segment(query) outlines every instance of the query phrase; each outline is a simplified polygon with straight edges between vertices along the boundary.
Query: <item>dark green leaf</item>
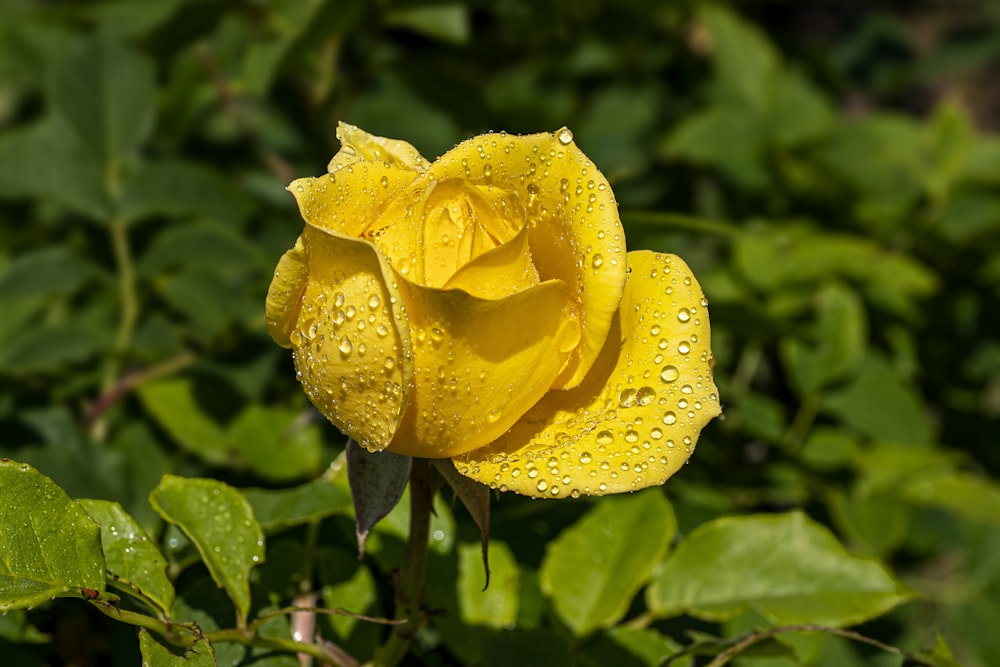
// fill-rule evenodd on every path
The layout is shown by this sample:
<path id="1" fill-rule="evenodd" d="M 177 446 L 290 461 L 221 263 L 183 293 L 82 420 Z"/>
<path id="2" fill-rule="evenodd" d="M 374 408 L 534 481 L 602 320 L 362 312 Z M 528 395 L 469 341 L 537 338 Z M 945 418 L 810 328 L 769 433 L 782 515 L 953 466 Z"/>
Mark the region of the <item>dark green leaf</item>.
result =
<path id="1" fill-rule="evenodd" d="M 252 209 L 252 203 L 223 175 L 204 166 L 179 160 L 145 163 L 125 181 L 119 213 L 126 221 L 133 222 L 154 216 L 193 217 L 234 224 L 242 221 Z M 194 230 L 210 235 L 222 233 L 218 227 L 199 227 Z M 203 255 L 208 251 L 191 244 L 189 248 Z M 234 244 L 231 234 L 224 241 Z M 245 242 L 240 249 L 245 252 Z"/>
<path id="2" fill-rule="evenodd" d="M 84 259 L 66 247 L 51 247 L 24 254 L 15 258 L 0 269 L 0 300 L 17 299 L 36 297 L 64 297 L 73 293 L 101 273 L 96 265 Z"/>
<path id="3" fill-rule="evenodd" d="M 112 169 L 144 139 L 152 124 L 156 95 L 153 67 L 147 59 L 108 33 L 97 33 L 72 47 L 64 60 L 55 70 L 51 92 L 53 109 L 60 119 L 72 129 L 78 141 L 107 168 Z"/>
<path id="4" fill-rule="evenodd" d="M 170 647 L 159 641 L 145 628 L 141 628 L 139 632 L 139 644 L 142 657 L 142 667 L 217 667 L 213 648 L 210 642 L 203 637 L 199 639 L 189 648 Z"/>
<path id="5" fill-rule="evenodd" d="M 654 567 L 664 556 L 677 528 L 673 510 L 658 487 L 631 495 L 604 498 L 581 519 L 561 533 L 548 547 L 539 574 L 542 588 L 553 601 L 556 611 L 577 636 L 583 636 L 598 628 L 612 626 L 624 616 L 635 594 L 650 579 Z"/>
<path id="6" fill-rule="evenodd" d="M 239 622 L 244 623 L 250 607 L 249 575 L 252 568 L 264 560 L 264 542 L 263 531 L 254 517 L 251 506 L 239 492 L 226 484 L 211 479 L 188 479 L 167 475 L 150 495 L 150 503 L 165 520 L 180 527 L 195 545 L 217 584 L 225 589 L 236 606 Z"/>
<path id="7" fill-rule="evenodd" d="M 432 460 L 435 467 L 445 479 L 472 517 L 479 531 L 482 549 L 482 560 L 486 578 L 485 587 L 489 586 L 490 571 L 488 555 L 489 551 L 490 507 L 491 490 L 487 486 L 459 474 L 450 460 Z"/>
<path id="8" fill-rule="evenodd" d="M 349 440 L 346 447 L 348 476 L 355 510 L 359 557 L 363 557 L 365 550 L 365 542 L 372 527 L 393 510 L 398 505 L 409 480 L 412 463 L 412 457 L 399 455 L 386 451 L 372 453 L 357 445 L 353 440 Z"/>
<path id="9" fill-rule="evenodd" d="M 0 612 L 35 606 L 53 597 L 79 597 L 92 598 L 105 591 L 105 563 L 101 548 L 100 529 L 79 504 L 70 499 L 62 489 L 30 466 L 7 459 L 0 459 Z"/>
<path id="10" fill-rule="evenodd" d="M 492 542 L 491 547 L 491 565 L 488 587 L 484 587 L 488 580 L 482 569 L 481 550 L 480 545 L 458 544 L 458 577 L 456 587 L 460 617 L 465 624 L 473 626 L 483 626 L 501 629 L 514 626 L 517 620 L 519 579 L 518 565 L 508 546 L 502 542 Z"/>
<path id="11" fill-rule="evenodd" d="M 227 452 L 228 442 L 222 429 L 210 418 L 206 415 L 194 396 L 193 386 L 190 380 L 176 378 L 143 384 L 139 389 L 139 395 L 145 407 L 163 428 L 167 430 L 179 445 L 213 463 L 224 463 L 228 457 Z"/>
<path id="12" fill-rule="evenodd" d="M 958 516 L 991 524 L 1000 524 L 1000 485 L 985 477 L 965 473 L 938 469 L 933 472 L 922 474 L 904 484 L 902 496 L 913 504 L 936 507 L 949 511 Z"/>
<path id="13" fill-rule="evenodd" d="M 336 514 L 351 515 L 353 508 L 350 493 L 346 483 L 346 473 L 339 471 L 332 474 L 327 474 L 311 482 L 289 489 L 274 490 L 260 489 L 240 489 L 253 508 L 254 514 L 266 533 L 278 532 L 292 526 L 314 521 Z"/>

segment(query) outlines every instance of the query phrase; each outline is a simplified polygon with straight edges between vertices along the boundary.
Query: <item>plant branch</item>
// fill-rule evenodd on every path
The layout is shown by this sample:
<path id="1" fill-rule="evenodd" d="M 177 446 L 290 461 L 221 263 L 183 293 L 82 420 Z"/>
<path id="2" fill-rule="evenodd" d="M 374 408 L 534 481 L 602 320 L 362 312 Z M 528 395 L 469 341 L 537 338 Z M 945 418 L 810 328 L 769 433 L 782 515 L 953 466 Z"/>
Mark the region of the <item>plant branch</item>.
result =
<path id="1" fill-rule="evenodd" d="M 684 231 L 723 236 L 738 236 L 743 230 L 727 222 L 715 221 L 691 216 L 673 213 L 654 211 L 626 211 L 621 212 L 621 219 L 629 226 L 654 227 L 667 231 Z"/>
<path id="2" fill-rule="evenodd" d="M 429 460 L 414 457 L 410 477 L 410 494 L 411 510 L 409 538 L 403 570 L 397 581 L 396 605 L 395 618 L 402 623 L 394 627 L 386 644 L 378 650 L 370 663 L 371 667 L 393 667 L 401 662 L 408 652 L 414 637 L 425 619 L 423 608 L 429 529 L 433 498 L 432 479 L 432 470 Z"/>

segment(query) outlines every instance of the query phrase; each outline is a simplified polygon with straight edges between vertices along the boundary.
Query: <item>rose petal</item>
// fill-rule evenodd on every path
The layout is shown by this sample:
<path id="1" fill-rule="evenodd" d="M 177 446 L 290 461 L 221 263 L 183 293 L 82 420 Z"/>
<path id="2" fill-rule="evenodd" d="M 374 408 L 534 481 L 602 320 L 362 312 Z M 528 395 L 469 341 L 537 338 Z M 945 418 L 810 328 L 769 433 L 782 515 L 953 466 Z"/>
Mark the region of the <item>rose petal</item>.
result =
<path id="1" fill-rule="evenodd" d="M 528 243 L 528 228 L 524 228 L 514 239 L 480 255 L 460 268 L 443 286 L 447 289 L 461 289 L 470 294 L 486 299 L 499 299 L 531 286 L 539 283 L 539 274 L 533 263 Z"/>
<path id="2" fill-rule="evenodd" d="M 378 163 L 386 163 L 408 170 L 422 171 L 430 165 L 412 145 L 404 141 L 372 135 L 351 124 L 340 122 L 336 132 L 337 137 L 341 144 L 341 148 L 328 165 L 328 173 L 335 173 L 343 168 L 361 161 L 368 161 Z"/>
<path id="3" fill-rule="evenodd" d="M 390 442 L 407 406 L 413 382 L 412 353 L 409 330 L 403 310 L 403 300 L 391 269 L 374 246 L 367 242 L 307 226 L 303 235 L 303 249 L 308 257 L 308 282 L 301 300 L 301 308 L 289 337 L 294 353 L 295 365 L 305 391 L 317 409 L 341 430 L 371 451 L 383 450 Z"/>
<path id="4" fill-rule="evenodd" d="M 318 177 L 301 178 L 294 181 L 287 188 L 295 197 L 304 221 L 319 228 L 359 238 L 366 229 L 380 219 L 388 202 L 426 170 L 428 164 L 410 144 L 371 135 L 353 126 L 341 123 L 336 134 L 343 144 L 329 164 L 329 174 Z"/>
<path id="5" fill-rule="evenodd" d="M 603 346 L 625 281 L 625 243 L 616 203 L 606 179 L 576 146 L 567 128 L 557 132 L 518 136 L 503 134 L 487 134 L 465 141 L 433 163 L 427 173 L 432 179 L 462 178 L 478 185 L 501 190 L 511 200 L 510 208 L 522 207 L 532 228 L 531 248 L 542 280 L 561 279 L 573 287 L 581 304 L 582 340 L 575 357 L 556 381 L 558 387 L 573 387 L 582 380 Z"/>
<path id="6" fill-rule="evenodd" d="M 582 384 L 570 391 L 552 391 L 497 441 L 453 460 L 461 473 L 494 487 L 536 497 L 555 497 L 584 494 L 599 495 L 635 490 L 662 483 L 688 461 L 702 428 L 721 411 L 711 371 L 710 332 L 706 299 L 686 264 L 676 256 L 642 251 L 628 253 L 629 277 L 607 344 Z"/>
<path id="7" fill-rule="evenodd" d="M 580 335 L 575 303 L 567 284 L 553 279 L 499 300 L 480 299 L 462 291 L 431 288 L 408 282 L 400 276 L 398 282 L 404 301 L 413 344 L 414 386 L 409 408 L 389 449 L 397 453 L 432 458 L 450 457 L 494 441 L 543 396 L 577 344 Z"/>
<path id="8" fill-rule="evenodd" d="M 299 310 L 302 295 L 308 276 L 308 263 L 301 235 L 293 247 L 280 258 L 267 294 L 265 307 L 266 323 L 270 334 L 274 341 L 284 348 L 292 348 L 289 336 L 294 326 Z"/>

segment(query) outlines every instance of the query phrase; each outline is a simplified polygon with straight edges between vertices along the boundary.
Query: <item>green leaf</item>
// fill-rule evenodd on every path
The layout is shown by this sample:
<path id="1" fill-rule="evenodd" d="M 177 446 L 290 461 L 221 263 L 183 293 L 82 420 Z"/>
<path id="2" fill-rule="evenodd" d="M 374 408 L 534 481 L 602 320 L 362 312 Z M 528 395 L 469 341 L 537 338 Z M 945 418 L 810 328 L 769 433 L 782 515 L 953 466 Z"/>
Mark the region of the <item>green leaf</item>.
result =
<path id="1" fill-rule="evenodd" d="M 243 270 L 256 267 L 260 253 L 236 228 L 202 224 L 185 225 L 173 225 L 157 235 L 138 264 L 139 270 L 149 275 L 177 267 L 219 270 Z"/>
<path id="2" fill-rule="evenodd" d="M 262 478 L 278 481 L 297 479 L 318 473 L 322 464 L 322 443 L 319 424 L 307 422 L 301 419 L 301 413 L 252 404 L 239 414 L 227 430 L 226 435 L 231 451 L 238 453 L 238 461 L 247 466 Z"/>
<path id="3" fill-rule="evenodd" d="M 433 460 L 432 462 L 467 510 L 478 528 L 481 542 L 482 563 L 486 578 L 486 587 L 488 587 L 490 575 L 489 556 L 490 507 L 491 491 L 489 487 L 458 473 L 453 464 L 450 460 Z"/>
<path id="4" fill-rule="evenodd" d="M 940 508 L 967 519 L 992 524 L 1000 524 L 1000 485 L 987 478 L 966 473 L 938 469 L 918 476 L 905 484 L 902 491 L 902 497 L 913 504 Z"/>
<path id="5" fill-rule="evenodd" d="M 886 493 L 867 495 L 856 493 L 849 495 L 835 489 L 830 492 L 827 503 L 838 530 L 843 534 L 855 553 L 877 557 L 886 557 L 898 548 L 906 537 L 911 512 L 905 504 L 898 502 L 898 496 Z"/>
<path id="6" fill-rule="evenodd" d="M 458 45 L 466 44 L 469 40 L 471 32 L 469 12 L 467 7 L 459 3 L 448 3 L 429 6 L 420 6 L 397 8 L 386 12 L 384 19 L 387 25 L 405 27 L 431 38 Z"/>
<path id="7" fill-rule="evenodd" d="M 199 164 L 177 160 L 146 163 L 128 177 L 124 184 L 119 213 L 129 223 L 156 216 L 182 217 L 188 216 L 236 224 L 245 219 L 252 210 L 252 202 L 225 177 L 220 173 Z M 206 250 L 191 246 L 193 250 L 204 256 Z M 210 233 L 220 228 L 199 228 L 199 232 L 204 230 Z"/>
<path id="8" fill-rule="evenodd" d="M 661 489 L 654 488 L 628 496 L 606 497 L 549 544 L 539 572 L 542 589 L 552 600 L 556 610 L 576 636 L 583 636 L 600 627 L 610 627 L 624 616 L 635 594 L 650 579 L 654 567 L 664 556 L 677 528 L 675 516 Z"/>
<path id="9" fill-rule="evenodd" d="M 52 639 L 29 623 L 27 614 L 23 608 L 0 614 L 0 641 L 4 640 L 15 643 L 30 644 L 48 644 Z"/>
<path id="10" fill-rule="evenodd" d="M 491 568 L 487 587 L 482 565 L 480 545 L 463 543 L 458 545 L 458 578 L 456 588 L 459 606 L 459 614 L 463 622 L 468 625 L 490 627 L 499 629 L 513 627 L 517 619 L 518 607 L 519 574 L 518 565 L 509 547 L 504 542 L 492 542 L 490 546 L 491 554 Z"/>
<path id="11" fill-rule="evenodd" d="M 739 185 L 748 189 L 760 189 L 768 183 L 769 177 L 762 164 L 761 158 L 763 150 L 762 139 L 763 130 L 758 119 L 740 109 L 720 105 L 710 107 L 704 111 L 687 116 L 672 130 L 662 147 L 662 152 L 669 158 L 717 168 Z"/>
<path id="12" fill-rule="evenodd" d="M 246 488 L 241 491 L 252 507 L 255 516 L 266 533 L 274 533 L 293 526 L 318 520 L 336 514 L 351 515 L 353 510 L 351 498 L 347 485 L 339 479 L 343 472 L 332 475 L 326 475 L 310 482 L 290 489 L 273 490 Z"/>
<path id="13" fill-rule="evenodd" d="M 211 418 L 207 417 L 196 401 L 192 382 L 188 379 L 175 378 L 141 385 L 138 392 L 145 408 L 179 445 L 211 463 L 222 464 L 228 460 L 228 442 L 224 432 Z"/>
<path id="14" fill-rule="evenodd" d="M 65 297 L 75 292 L 91 280 L 100 275 L 100 271 L 94 263 L 84 259 L 65 246 L 56 246 L 18 255 L 0 269 L 0 300 L 46 297 Z"/>
<path id="15" fill-rule="evenodd" d="M 101 500 L 80 500 L 81 504 L 87 512 L 101 527 L 101 539 L 107 571 L 117 586 L 143 599 L 155 607 L 163 615 L 168 617 L 174 601 L 174 588 L 166 574 L 167 562 L 141 526 L 118 503 Z"/>
<path id="16" fill-rule="evenodd" d="M 78 322 L 67 322 L 62 324 L 41 325 L 37 327 L 21 331 L 8 339 L 0 353 L 0 370 L 13 374 L 24 374 L 54 371 L 71 364 L 82 362 L 89 359 L 101 351 L 107 341 L 85 324 Z"/>
<path id="17" fill-rule="evenodd" d="M 872 352 L 865 357 L 858 374 L 847 386 L 826 396 L 823 403 L 825 410 L 873 438 L 915 445 L 927 445 L 932 441 L 934 429 L 929 413 L 912 386 L 897 375 L 886 360 Z"/>
<path id="18" fill-rule="evenodd" d="M 896 584 L 886 571 L 875 562 L 850 556 L 828 531 L 799 512 L 781 515 L 756 515 L 722 518 L 703 525 L 689 535 L 666 561 L 648 590 L 647 601 L 650 610 L 659 617 L 670 617 L 686 613 L 705 620 L 720 621 L 734 618 L 749 607 L 777 624 L 810 623 L 841 626 L 856 624 L 880 615 L 904 599 Z"/>
<path id="19" fill-rule="evenodd" d="M 196 546 L 217 585 L 225 589 L 236 606 L 240 625 L 244 625 L 250 605 L 249 577 L 251 568 L 265 560 L 263 531 L 254 517 L 250 503 L 235 489 L 218 481 L 207 479 L 189 479 L 167 475 L 150 494 L 150 501 L 156 511 L 167 521 L 179 527 Z"/>
<path id="20" fill-rule="evenodd" d="M 19 608 L 30 608 L 54 597 L 94 597 L 105 590 L 105 561 L 101 550 L 100 527 L 90 518 L 79 504 L 70 499 L 62 489 L 31 466 L 0 458 L 0 613 Z"/>
<path id="21" fill-rule="evenodd" d="M 783 338 L 781 348 L 784 364 L 792 382 L 800 394 L 806 396 L 816 393 L 822 388 L 848 376 L 863 358 L 867 339 L 867 326 L 863 305 L 853 290 L 837 284 L 828 284 L 816 296 L 817 318 L 812 339 L 807 341 L 791 338 Z"/>
<path id="22" fill-rule="evenodd" d="M 169 647 L 159 642 L 146 628 L 140 628 L 139 635 L 139 645 L 142 658 L 142 667 L 216 667 L 216 662 L 212 645 L 206 638 L 202 637 L 195 642 L 193 646 L 185 650 L 177 647 Z"/>
<path id="23" fill-rule="evenodd" d="M 97 33 L 72 47 L 64 60 L 55 69 L 51 94 L 52 110 L 74 133 L 79 141 L 106 167 L 111 167 L 137 147 L 151 128 L 156 99 L 156 91 L 153 66 L 147 59 L 108 33 Z"/>
<path id="24" fill-rule="evenodd" d="M 707 3 L 700 6 L 698 17 L 707 30 L 710 37 L 710 52 L 719 82 L 737 95 L 739 99 L 753 109 L 762 110 L 767 107 L 771 81 L 780 66 L 779 58 L 772 45 L 757 27 L 743 20 L 733 11 L 721 5 Z"/>
<path id="25" fill-rule="evenodd" d="M 80 147 L 68 129 L 48 118 L 31 126 L 6 132 L 0 138 L 0 198 L 25 198 L 34 197 L 58 204 L 83 215 L 92 220 L 103 221 L 108 217 L 110 209 L 100 163 L 92 156 L 82 153 Z"/>
<path id="26" fill-rule="evenodd" d="M 413 457 L 399 455 L 388 451 L 372 453 L 357 445 L 353 440 L 349 440 L 346 449 L 348 475 L 354 506 L 359 558 L 364 556 L 366 539 L 372 527 L 388 514 L 398 505 L 409 480 Z"/>

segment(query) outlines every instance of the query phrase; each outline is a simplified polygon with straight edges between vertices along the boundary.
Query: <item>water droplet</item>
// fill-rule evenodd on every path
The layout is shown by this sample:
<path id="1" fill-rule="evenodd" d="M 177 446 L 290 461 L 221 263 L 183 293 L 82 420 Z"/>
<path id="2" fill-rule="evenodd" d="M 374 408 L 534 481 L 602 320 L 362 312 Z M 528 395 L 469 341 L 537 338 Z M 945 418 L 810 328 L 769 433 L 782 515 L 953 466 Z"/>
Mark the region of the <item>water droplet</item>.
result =
<path id="1" fill-rule="evenodd" d="M 378 295 L 373 294 L 370 298 L 368 304 L 371 309 L 375 309 L 378 308 L 381 302 Z"/>
<path id="2" fill-rule="evenodd" d="M 644 386 L 637 390 L 636 395 L 636 399 L 639 405 L 647 405 L 654 400 L 656 393 L 652 387 Z"/>
<path id="3" fill-rule="evenodd" d="M 597 443 L 603 445 L 610 445 L 613 441 L 613 436 L 610 431 L 604 430 L 597 433 L 596 438 Z M 583 455 L 581 455 L 581 463 L 583 458 Z M 589 454 L 587 454 L 588 460 L 589 462 Z"/>
<path id="4" fill-rule="evenodd" d="M 685 323 L 689 321 L 691 316 L 690 311 L 686 308 L 681 308 L 678 312 L 677 317 L 680 322 Z"/>
<path id="5" fill-rule="evenodd" d="M 381 337 L 385 337 L 389 332 L 388 328 L 384 323 L 379 323 L 375 329 L 376 333 Z"/>
<path id="6" fill-rule="evenodd" d="M 663 423 L 667 425 L 671 425 L 676 423 L 677 419 L 675 413 L 671 411 L 667 411 L 664 415 L 662 419 Z"/>
<path id="7" fill-rule="evenodd" d="M 494 408 L 487 413 L 486 418 L 487 422 L 491 424 L 495 423 L 499 418 L 501 414 L 501 410 L 498 408 Z"/>
<path id="8" fill-rule="evenodd" d="M 626 442 L 633 443 L 638 441 L 639 437 L 638 433 L 635 431 L 630 429 L 625 431 L 624 438 Z"/>
<path id="9" fill-rule="evenodd" d="M 655 440 L 658 440 L 662 438 L 663 434 L 661 429 L 657 427 L 653 427 L 650 432 L 650 437 Z"/>
<path id="10" fill-rule="evenodd" d="M 385 358 L 384 366 L 386 369 L 391 371 L 395 366 L 396 363 L 394 357 L 389 356 Z"/>
<path id="11" fill-rule="evenodd" d="M 436 327 L 432 327 L 430 331 L 430 336 L 434 342 L 439 343 L 443 340 L 444 336 L 444 332 L 440 328 Z"/>
<path id="12" fill-rule="evenodd" d="M 586 465 L 592 462 L 592 455 L 588 452 L 582 452 L 579 457 L 579 461 L 581 464 Z"/>
<path id="13" fill-rule="evenodd" d="M 540 479 L 537 483 L 536 487 L 539 492 L 544 492 L 548 488 L 548 484 L 546 480 Z"/>
<path id="14" fill-rule="evenodd" d="M 353 345 L 349 337 L 344 336 L 341 340 L 338 346 L 340 352 L 344 355 L 349 355 L 353 349 Z"/>
<path id="15" fill-rule="evenodd" d="M 635 405 L 637 401 L 635 388 L 624 388 L 619 395 L 619 402 L 622 407 L 631 407 Z"/>
<path id="16" fill-rule="evenodd" d="M 663 381 L 668 383 L 673 382 L 677 380 L 679 376 L 679 371 L 675 366 L 671 365 L 667 365 L 662 368 L 660 376 Z"/>
<path id="17" fill-rule="evenodd" d="M 558 140 L 561 144 L 566 145 L 570 144 L 573 140 L 573 133 L 569 129 L 564 127 L 559 131 L 557 136 Z"/>
<path id="18" fill-rule="evenodd" d="M 334 308 L 340 308 L 344 306 L 345 300 L 345 294 L 337 292 L 335 296 L 334 301 Z"/>
<path id="19" fill-rule="evenodd" d="M 492 175 L 492 167 L 490 164 L 486 164 L 483 168 L 483 172 L 484 176 L 486 179 L 490 179 Z"/>
<path id="20" fill-rule="evenodd" d="M 650 335 L 654 336 L 658 336 L 659 335 L 661 331 L 661 327 L 659 325 L 653 324 L 650 330 Z"/>
<path id="21" fill-rule="evenodd" d="M 680 354 L 686 355 L 690 353 L 690 346 L 686 341 L 679 344 L 677 349 Z"/>
<path id="22" fill-rule="evenodd" d="M 681 387 L 681 392 L 685 394 L 689 394 L 689 395 L 693 393 L 693 389 L 691 385 L 687 384 L 686 384 Z"/>
<path id="23" fill-rule="evenodd" d="M 603 257 L 599 254 L 595 254 L 592 259 L 592 265 L 594 269 L 599 269 L 603 265 L 604 261 Z"/>

